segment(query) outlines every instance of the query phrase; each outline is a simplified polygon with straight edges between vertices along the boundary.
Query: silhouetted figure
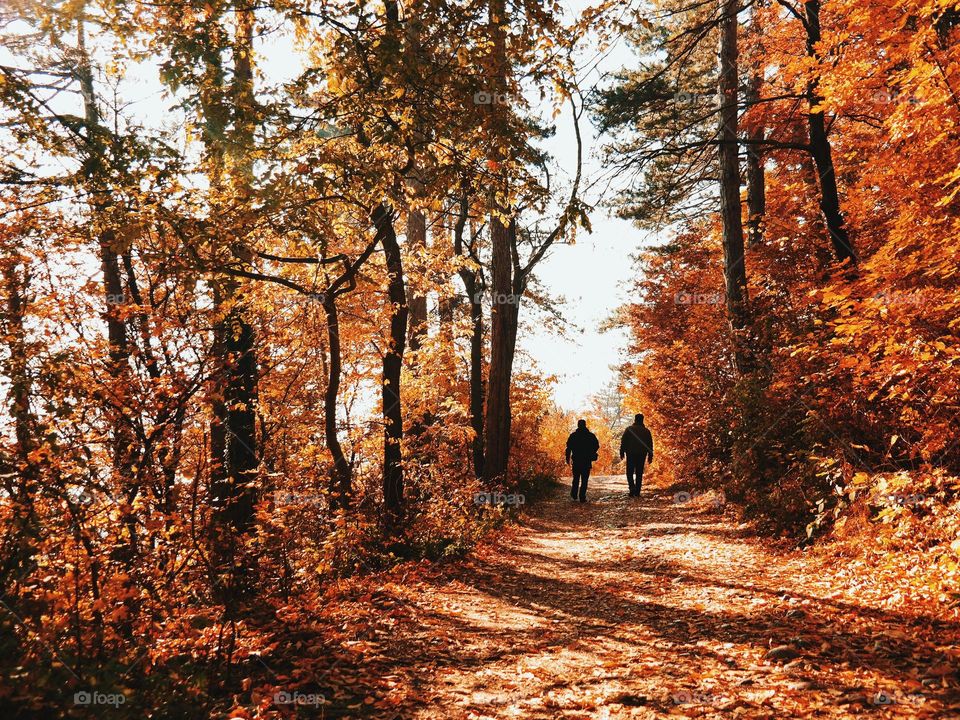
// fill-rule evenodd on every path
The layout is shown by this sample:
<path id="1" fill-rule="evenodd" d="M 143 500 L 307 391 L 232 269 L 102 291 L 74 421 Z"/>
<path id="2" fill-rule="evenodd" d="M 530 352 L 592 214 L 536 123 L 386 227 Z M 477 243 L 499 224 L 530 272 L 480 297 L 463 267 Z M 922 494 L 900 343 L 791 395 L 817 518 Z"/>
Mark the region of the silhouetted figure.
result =
<path id="1" fill-rule="evenodd" d="M 644 424 L 644 414 L 636 414 L 634 423 L 626 429 L 622 436 L 619 453 L 621 459 L 626 458 L 626 472 L 630 497 L 639 497 L 641 489 L 642 478 L 645 462 L 653 463 L 653 441 L 651 432 Z"/>
<path id="2" fill-rule="evenodd" d="M 575 431 L 569 436 L 566 446 L 566 463 L 570 466 L 572 461 L 573 480 L 571 490 L 571 498 L 575 500 L 579 498 L 580 502 L 586 502 L 586 495 L 587 485 L 592 464 L 597 458 L 600 445 L 596 436 L 586 428 L 586 420 L 579 420 Z"/>

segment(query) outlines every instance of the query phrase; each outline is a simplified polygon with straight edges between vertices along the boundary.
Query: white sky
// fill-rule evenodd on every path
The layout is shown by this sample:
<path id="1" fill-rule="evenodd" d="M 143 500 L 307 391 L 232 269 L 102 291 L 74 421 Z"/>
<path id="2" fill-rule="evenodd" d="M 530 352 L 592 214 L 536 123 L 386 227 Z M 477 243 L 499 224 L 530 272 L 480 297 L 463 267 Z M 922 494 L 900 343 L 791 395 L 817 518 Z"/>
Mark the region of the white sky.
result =
<path id="1" fill-rule="evenodd" d="M 627 301 L 637 269 L 632 257 L 651 238 L 627 221 L 611 216 L 609 209 L 599 205 L 597 191 L 591 191 L 583 199 L 596 208 L 590 217 L 594 233 L 578 232 L 576 244 L 556 246 L 537 269 L 536 274 L 542 285 L 553 295 L 567 298 L 561 311 L 572 326 L 564 338 L 540 329 L 535 317 L 521 305 L 521 318 L 530 320 L 518 342 L 520 349 L 532 357 L 542 371 L 557 376 L 555 395 L 557 402 L 568 411 L 587 407 L 590 396 L 602 390 L 615 376 L 613 368 L 622 360 L 627 334 L 622 328 L 600 332 L 600 328 L 618 306 Z M 604 172 L 601 154 L 602 139 L 597 138 L 587 116 L 580 122 L 584 145 L 584 184 L 586 188 Z M 568 113 L 557 118 L 558 135 L 545 145 L 568 173 L 575 167 L 575 140 Z M 637 61 L 623 41 L 612 47 L 589 74 L 580 79 L 584 89 L 598 82 L 601 73 L 612 73 Z M 586 7 L 586 2 L 571 0 L 575 8 Z M 611 190 L 603 200 L 611 200 Z M 597 187 L 606 188 L 606 180 Z"/>

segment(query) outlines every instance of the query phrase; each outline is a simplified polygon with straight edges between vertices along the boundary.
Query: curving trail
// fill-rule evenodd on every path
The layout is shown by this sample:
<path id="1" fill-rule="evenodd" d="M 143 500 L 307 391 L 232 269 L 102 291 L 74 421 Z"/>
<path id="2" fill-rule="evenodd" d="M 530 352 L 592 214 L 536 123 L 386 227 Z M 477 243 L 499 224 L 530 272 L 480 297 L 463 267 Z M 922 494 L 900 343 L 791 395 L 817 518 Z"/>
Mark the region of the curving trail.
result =
<path id="1" fill-rule="evenodd" d="M 890 612 L 842 595 L 802 553 L 782 554 L 753 539 L 716 508 L 699 502 L 677 503 L 670 492 L 645 487 L 641 499 L 628 498 L 622 478 L 592 478 L 589 504 L 573 503 L 563 486 L 533 508 L 520 525 L 461 564 L 429 580 L 395 584 L 390 589 L 404 610 L 381 646 L 383 670 L 396 698 L 389 718 L 653 718 L 666 716 L 751 718 L 960 717 L 954 657 L 960 632 L 955 624 Z"/>

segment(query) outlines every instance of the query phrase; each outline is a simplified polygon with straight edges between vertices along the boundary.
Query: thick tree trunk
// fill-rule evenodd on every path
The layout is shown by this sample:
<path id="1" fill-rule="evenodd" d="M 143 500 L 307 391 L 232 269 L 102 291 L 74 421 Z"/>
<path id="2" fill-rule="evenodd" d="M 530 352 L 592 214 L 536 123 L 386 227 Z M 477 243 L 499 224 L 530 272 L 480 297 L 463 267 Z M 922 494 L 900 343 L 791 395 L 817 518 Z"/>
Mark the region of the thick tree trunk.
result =
<path id="1" fill-rule="evenodd" d="M 719 93 L 723 103 L 720 113 L 721 123 L 719 134 L 720 189 L 725 282 L 728 316 L 732 330 L 736 369 L 740 375 L 749 371 L 746 334 L 748 325 L 746 275 L 744 252 L 744 240 L 740 196 L 740 176 L 738 142 L 738 51 L 737 45 L 739 0 L 721 0 Z"/>
<path id="2" fill-rule="evenodd" d="M 501 144 L 508 130 L 503 99 L 507 97 L 507 75 L 509 71 L 506 50 L 506 0 L 489 0 L 488 21 L 491 50 L 488 91 L 491 95 L 489 127 L 490 137 L 489 164 L 494 176 L 489 195 L 491 251 L 491 348 L 488 372 L 483 477 L 488 480 L 504 478 L 508 468 L 511 418 L 510 395 L 513 355 L 511 336 L 515 336 L 516 305 L 513 301 L 513 264 L 511 231 L 515 228 L 506 203 L 508 180 L 501 166 L 504 161 Z"/>
<path id="3" fill-rule="evenodd" d="M 512 375 L 513 352 L 511 346 L 511 336 L 515 334 L 514 321 L 516 307 L 512 300 L 512 268 L 510 228 L 494 215 L 491 220 L 492 264 L 491 291 L 491 345 L 487 389 L 484 477 L 489 480 L 504 478 L 508 466 L 511 415 L 510 406 L 510 386 Z"/>
<path id="4" fill-rule="evenodd" d="M 403 421 L 401 399 L 401 377 L 403 356 L 405 349 L 408 318 L 408 311 L 403 271 L 402 255 L 393 225 L 393 221 L 385 205 L 381 204 L 373 211 L 373 221 L 383 245 L 387 269 L 389 275 L 388 296 L 391 307 L 389 344 L 384 354 L 382 366 L 382 411 L 384 422 L 383 490 L 388 522 L 391 526 L 399 520 L 403 507 L 404 474 L 402 464 Z"/>
<path id="5" fill-rule="evenodd" d="M 842 213 L 831 146 L 828 137 L 824 112 L 817 109 L 823 100 L 819 93 L 819 82 L 815 79 L 807 87 L 807 98 L 810 109 L 808 115 L 810 150 L 817 168 L 821 197 L 820 205 L 827 227 L 837 260 L 856 263 L 858 259 L 850 239 Z M 821 39 L 820 12 L 821 0 L 808 0 L 804 3 L 806 18 L 807 52 L 810 57 L 819 60 L 817 45 Z"/>

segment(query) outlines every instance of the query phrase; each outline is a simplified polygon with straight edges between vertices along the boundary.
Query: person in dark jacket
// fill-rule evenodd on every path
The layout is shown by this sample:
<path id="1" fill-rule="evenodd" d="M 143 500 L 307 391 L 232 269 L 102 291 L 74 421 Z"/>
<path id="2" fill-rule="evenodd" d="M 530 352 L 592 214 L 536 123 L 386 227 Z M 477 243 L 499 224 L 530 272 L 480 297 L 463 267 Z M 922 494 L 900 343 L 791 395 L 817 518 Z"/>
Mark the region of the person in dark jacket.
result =
<path id="1" fill-rule="evenodd" d="M 642 478 L 645 462 L 652 463 L 654 446 L 651 432 L 644 424 L 644 414 L 636 414 L 634 423 L 626 429 L 621 440 L 619 453 L 621 460 L 626 458 L 626 472 L 630 497 L 636 497 L 640 496 Z"/>
<path id="2" fill-rule="evenodd" d="M 587 485 L 592 464 L 597 458 L 600 445 L 596 436 L 587 429 L 586 421 L 581 419 L 578 423 L 577 428 L 569 437 L 566 446 L 566 465 L 572 465 L 573 478 L 571 490 L 571 497 L 575 500 L 579 498 L 580 502 L 586 502 L 586 495 Z"/>

